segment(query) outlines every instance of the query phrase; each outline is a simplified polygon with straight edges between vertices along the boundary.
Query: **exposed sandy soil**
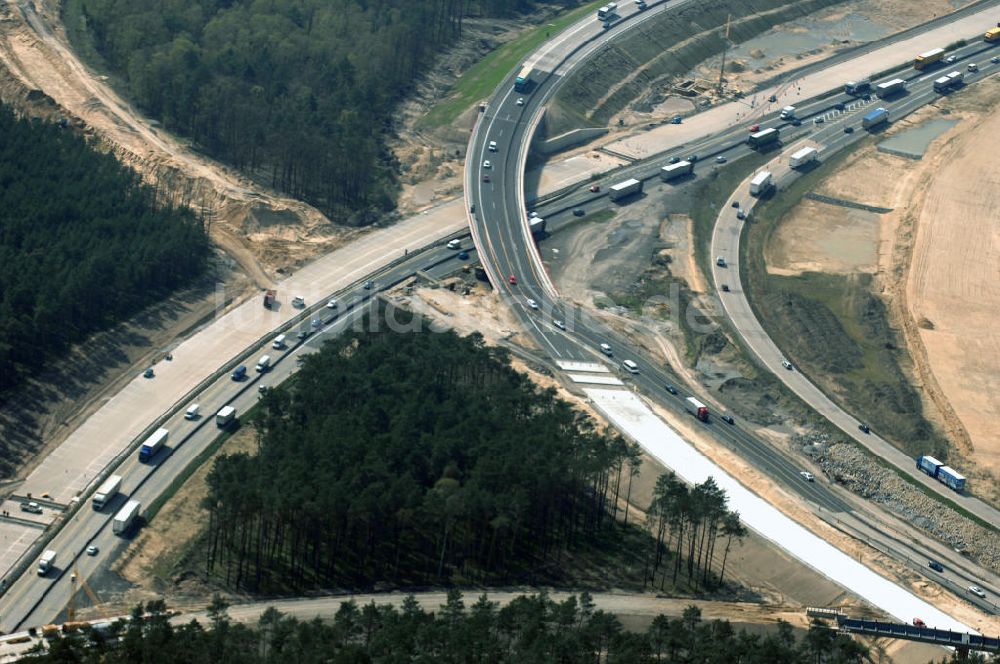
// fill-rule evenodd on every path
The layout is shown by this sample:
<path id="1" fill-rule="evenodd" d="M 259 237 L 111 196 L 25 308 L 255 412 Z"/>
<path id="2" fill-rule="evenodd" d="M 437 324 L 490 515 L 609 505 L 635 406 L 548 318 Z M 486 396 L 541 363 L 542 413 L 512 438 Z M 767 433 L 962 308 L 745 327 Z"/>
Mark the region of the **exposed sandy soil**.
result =
<path id="1" fill-rule="evenodd" d="M 993 319 L 1000 303 L 996 274 L 1000 269 L 1000 232 L 995 221 L 999 201 L 996 151 L 981 149 L 993 140 L 1000 125 L 996 109 L 1000 102 L 1000 82 L 994 77 L 933 104 L 892 127 L 890 136 L 948 111 L 948 118 L 961 121 L 933 142 L 921 161 L 876 152 L 872 145 L 816 188 L 825 195 L 894 209 L 883 216 L 803 199 L 792 211 L 768 247 L 769 272 L 794 274 L 807 270 L 844 274 L 860 271 L 876 273 L 875 290 L 886 302 L 892 324 L 904 332 L 912 362 L 912 378 L 923 399 L 927 417 L 944 428 L 961 457 L 949 461 L 974 481 L 976 493 L 995 501 L 1000 495 L 1000 439 L 993 421 L 1000 408 L 1000 335 L 994 333 Z"/>
<path id="2" fill-rule="evenodd" d="M 996 316 L 1000 306 L 1000 227 L 997 223 L 997 211 L 1000 207 L 1000 157 L 995 150 L 982 147 L 995 144 L 1000 126 L 1000 80 L 994 77 L 950 98 L 944 105 L 952 109 L 963 121 L 937 141 L 927 156 L 932 175 L 910 208 L 916 227 L 911 266 L 905 289 L 906 306 L 926 353 L 926 360 L 934 378 L 969 434 L 968 466 L 988 473 L 1000 481 L 1000 437 L 996 425 L 996 415 L 1000 410 L 1000 333 L 996 328 Z"/>

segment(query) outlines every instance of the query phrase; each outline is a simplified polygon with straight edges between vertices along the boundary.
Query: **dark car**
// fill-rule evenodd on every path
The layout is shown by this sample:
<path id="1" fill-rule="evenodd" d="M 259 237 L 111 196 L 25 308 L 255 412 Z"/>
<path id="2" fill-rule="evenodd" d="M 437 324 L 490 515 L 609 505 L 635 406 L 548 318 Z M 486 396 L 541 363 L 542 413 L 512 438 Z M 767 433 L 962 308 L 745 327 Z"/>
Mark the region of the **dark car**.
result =
<path id="1" fill-rule="evenodd" d="M 777 99 L 776 95 L 770 95 L 768 99 L 768 101 L 773 103 L 777 101 Z"/>
<path id="2" fill-rule="evenodd" d="M 489 174 L 483 174 L 482 179 L 482 181 L 487 183 L 491 182 L 491 179 Z"/>
<path id="3" fill-rule="evenodd" d="M 746 218 L 746 214 L 741 210 L 739 210 L 736 215 L 738 219 L 742 220 Z"/>
<path id="4" fill-rule="evenodd" d="M 864 423 L 860 423 L 858 427 L 860 431 L 861 431 L 866 434 L 870 433 L 870 426 Z"/>
<path id="5" fill-rule="evenodd" d="M 722 284 L 721 287 L 722 291 L 725 292 L 730 292 L 730 288 L 728 284 Z"/>
<path id="6" fill-rule="evenodd" d="M 669 163 L 671 164 L 675 164 L 680 162 L 680 158 L 676 156 L 674 156 L 669 159 Z"/>
<path id="7" fill-rule="evenodd" d="M 693 155 L 689 155 L 686 159 L 687 161 L 693 163 L 697 162 L 699 158 L 697 154 L 691 154 Z"/>
<path id="8" fill-rule="evenodd" d="M 722 415 L 721 418 L 723 421 L 731 425 L 735 425 L 735 421 L 733 417 L 732 416 L 727 414 L 728 415 Z"/>
<path id="9" fill-rule="evenodd" d="M 738 201 L 733 201 L 732 203 L 732 207 L 735 208 L 739 208 L 740 206 L 740 202 Z"/>
<path id="10" fill-rule="evenodd" d="M 667 384 L 663 387 L 671 394 L 676 395 L 678 392 L 676 388 L 672 385 L 671 384 Z"/>
<path id="11" fill-rule="evenodd" d="M 682 122 L 682 116 L 678 115 L 675 115 L 671 120 L 671 124 L 681 124 Z"/>
<path id="12" fill-rule="evenodd" d="M 940 563 L 936 561 L 930 560 L 932 561 L 928 561 L 928 567 L 931 569 L 940 573 L 944 573 L 944 566 Z"/>
<path id="13" fill-rule="evenodd" d="M 457 256 L 461 260 L 466 260 L 470 257 L 468 252 L 463 250 L 459 252 Z"/>
<path id="14" fill-rule="evenodd" d="M 834 105 L 835 110 L 842 111 L 846 109 L 845 104 L 841 102 L 839 102 Z"/>
<path id="15" fill-rule="evenodd" d="M 371 290 L 374 284 L 374 282 L 370 280 L 366 280 L 363 285 L 364 290 Z"/>
<path id="16" fill-rule="evenodd" d="M 843 130 L 845 134 L 850 134 L 854 132 L 854 128 L 850 126 L 845 126 Z"/>
<path id="17" fill-rule="evenodd" d="M 794 119 L 791 124 L 796 127 L 797 127 L 801 126 L 802 122 L 798 119 Z"/>
<path id="18" fill-rule="evenodd" d="M 596 193 L 600 191 L 600 187 L 598 184 L 594 184 L 590 186 L 589 191 L 593 193 Z"/>
<path id="19" fill-rule="evenodd" d="M 585 215 L 585 212 L 583 208 L 578 208 L 573 210 L 573 215 L 577 217 L 581 217 Z"/>
<path id="20" fill-rule="evenodd" d="M 824 117 L 820 116 L 814 119 L 814 123 L 818 125 L 819 124 L 823 124 L 825 121 Z"/>

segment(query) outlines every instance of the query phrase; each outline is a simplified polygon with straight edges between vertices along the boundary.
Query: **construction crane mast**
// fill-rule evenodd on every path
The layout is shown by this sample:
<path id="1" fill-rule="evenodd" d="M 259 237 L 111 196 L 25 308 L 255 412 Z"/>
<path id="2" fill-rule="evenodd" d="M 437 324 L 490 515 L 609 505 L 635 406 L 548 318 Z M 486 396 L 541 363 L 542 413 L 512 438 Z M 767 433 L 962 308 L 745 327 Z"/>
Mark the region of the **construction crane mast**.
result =
<path id="1" fill-rule="evenodd" d="M 724 83 L 724 75 L 727 51 L 731 47 L 730 36 L 731 14 L 727 15 L 727 19 L 724 36 L 724 46 L 722 54 L 722 60 L 720 68 L 720 74 L 717 89 L 717 93 L 722 94 Z"/>

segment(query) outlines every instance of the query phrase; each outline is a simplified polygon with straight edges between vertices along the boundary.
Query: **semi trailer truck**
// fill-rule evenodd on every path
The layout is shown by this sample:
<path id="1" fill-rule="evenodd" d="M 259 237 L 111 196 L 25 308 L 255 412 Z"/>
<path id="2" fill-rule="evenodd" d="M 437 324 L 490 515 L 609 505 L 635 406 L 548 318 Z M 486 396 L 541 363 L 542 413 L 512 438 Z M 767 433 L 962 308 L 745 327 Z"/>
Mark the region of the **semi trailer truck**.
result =
<path id="1" fill-rule="evenodd" d="M 704 422 L 709 421 L 709 410 L 707 406 L 695 398 L 693 397 L 688 397 L 684 403 L 686 411 L 688 412 L 698 419 Z"/>
<path id="2" fill-rule="evenodd" d="M 129 500 L 119 511 L 115 516 L 113 520 L 113 533 L 120 536 L 125 535 L 132 529 L 141 515 L 141 503 L 136 500 Z"/>
<path id="3" fill-rule="evenodd" d="M 150 435 L 142 445 L 139 454 L 139 462 L 148 462 L 164 445 L 168 436 L 168 430 L 160 427 L 157 431 Z"/>
<path id="4" fill-rule="evenodd" d="M 120 475 L 112 475 L 105 480 L 92 497 L 92 507 L 96 510 L 102 510 L 120 491 L 123 479 Z"/>
<path id="5" fill-rule="evenodd" d="M 609 198 L 613 201 L 617 201 L 633 194 L 638 193 L 643 191 L 643 182 L 635 178 L 631 178 L 627 180 L 611 186 L 609 190 Z"/>

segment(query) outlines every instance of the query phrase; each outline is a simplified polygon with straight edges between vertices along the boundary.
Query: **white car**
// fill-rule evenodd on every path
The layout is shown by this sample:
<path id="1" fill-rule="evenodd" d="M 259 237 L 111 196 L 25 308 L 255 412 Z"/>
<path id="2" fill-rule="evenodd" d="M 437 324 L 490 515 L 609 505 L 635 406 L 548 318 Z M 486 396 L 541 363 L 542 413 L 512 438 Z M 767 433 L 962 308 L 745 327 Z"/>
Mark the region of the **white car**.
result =
<path id="1" fill-rule="evenodd" d="M 561 330 L 566 330 L 566 327 L 565 323 L 561 320 L 556 319 L 552 321 L 554 325 Z"/>
<path id="2" fill-rule="evenodd" d="M 532 309 L 536 310 L 539 308 L 537 302 L 534 300 L 530 298 L 526 300 L 527 305 Z"/>
<path id="3" fill-rule="evenodd" d="M 969 592 L 981 598 L 985 598 L 986 594 L 983 589 L 977 586 L 973 585 L 968 588 Z"/>
<path id="4" fill-rule="evenodd" d="M 607 356 L 612 356 L 612 349 L 610 345 L 606 343 L 601 343 L 600 348 L 601 352 Z"/>
<path id="5" fill-rule="evenodd" d="M 782 359 L 782 366 L 787 370 L 792 370 L 793 366 L 791 362 L 786 359 Z"/>
<path id="6" fill-rule="evenodd" d="M 86 554 L 90 556 L 96 556 L 99 551 L 98 547 L 94 545 L 89 545 L 91 546 L 86 547 Z"/>
<path id="7" fill-rule="evenodd" d="M 524 102 L 523 98 L 518 97 L 516 101 L 516 105 L 521 106 L 525 105 L 524 104 Z"/>
<path id="8" fill-rule="evenodd" d="M 483 163 L 483 168 L 488 169 L 492 167 L 490 160 L 485 160 Z"/>
<path id="9" fill-rule="evenodd" d="M 497 150 L 497 145 L 496 141 L 489 141 L 488 148 L 488 150 L 492 152 L 496 152 Z"/>
<path id="10" fill-rule="evenodd" d="M 814 477 L 813 474 L 807 471 L 800 471 L 800 475 L 802 476 L 805 481 L 812 482 L 814 481 Z"/>
<path id="11" fill-rule="evenodd" d="M 943 61 L 947 64 L 952 64 L 957 61 L 957 57 L 953 55 L 948 57 Z"/>
<path id="12" fill-rule="evenodd" d="M 330 309 L 336 309 L 338 305 L 337 300 L 335 299 L 330 299 L 327 303 L 326 307 Z"/>
<path id="13" fill-rule="evenodd" d="M 447 248 L 453 250 L 457 250 L 461 248 L 461 240 L 456 238 L 451 240 L 446 244 Z"/>

